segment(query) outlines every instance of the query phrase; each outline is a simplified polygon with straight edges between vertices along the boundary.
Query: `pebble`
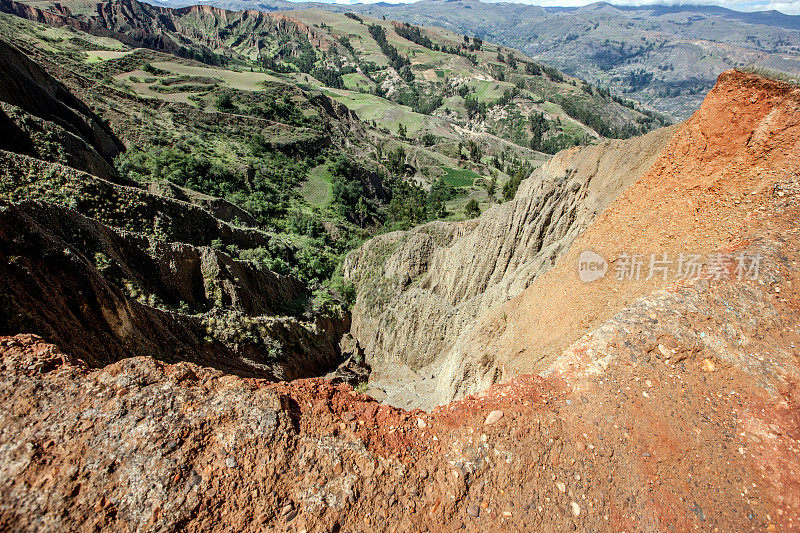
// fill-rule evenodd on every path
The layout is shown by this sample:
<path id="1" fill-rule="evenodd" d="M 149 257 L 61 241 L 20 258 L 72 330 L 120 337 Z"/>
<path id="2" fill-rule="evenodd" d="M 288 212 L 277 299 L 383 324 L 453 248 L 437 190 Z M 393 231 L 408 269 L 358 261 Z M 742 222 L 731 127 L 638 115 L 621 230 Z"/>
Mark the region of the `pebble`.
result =
<path id="1" fill-rule="evenodd" d="M 701 364 L 701 367 L 703 371 L 708 372 L 713 372 L 716 370 L 716 366 L 714 362 L 710 359 L 704 359 Z"/>
<path id="2" fill-rule="evenodd" d="M 225 461 L 226 466 L 229 468 L 236 468 L 238 465 L 236 458 L 232 456 L 228 456 Z"/>
<path id="3" fill-rule="evenodd" d="M 421 418 L 417 418 L 417 424 L 420 429 L 425 429 L 427 426 L 426 422 Z"/>
<path id="4" fill-rule="evenodd" d="M 485 425 L 490 425 L 495 423 L 501 419 L 504 415 L 503 411 L 497 410 L 493 410 L 495 411 L 490 412 L 487 417 L 485 421 Z"/>
<path id="5" fill-rule="evenodd" d="M 467 507 L 467 514 L 472 517 L 478 517 L 480 513 L 480 508 L 476 505 L 472 504 Z"/>
<path id="6" fill-rule="evenodd" d="M 572 501 L 571 504 L 572 512 L 575 517 L 579 517 L 581 510 L 580 505 L 576 502 Z"/>
<path id="7" fill-rule="evenodd" d="M 556 486 L 558 490 L 562 493 L 565 493 L 566 491 L 566 487 L 564 483 L 559 481 L 560 482 L 556 482 Z"/>

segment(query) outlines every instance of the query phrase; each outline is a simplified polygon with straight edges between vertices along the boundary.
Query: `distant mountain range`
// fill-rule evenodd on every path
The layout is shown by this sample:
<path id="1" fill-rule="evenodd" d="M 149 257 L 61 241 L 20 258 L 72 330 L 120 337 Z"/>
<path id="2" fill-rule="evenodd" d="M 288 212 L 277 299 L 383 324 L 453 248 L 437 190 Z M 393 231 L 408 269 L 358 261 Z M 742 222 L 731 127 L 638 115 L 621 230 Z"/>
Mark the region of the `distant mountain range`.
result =
<path id="1" fill-rule="evenodd" d="M 234 10 L 253 9 L 268 11 L 315 8 L 338 12 L 353 12 L 431 26 L 438 26 L 460 33 L 466 33 L 516 48 L 535 58 L 548 62 L 567 73 L 627 95 L 675 118 L 685 118 L 695 109 L 720 72 L 732 67 L 749 65 L 795 74 L 800 73 L 800 16 L 786 15 L 776 11 L 740 12 L 716 6 L 687 5 L 673 6 L 616 6 L 603 2 L 576 8 L 546 8 L 538 6 L 504 3 L 483 3 L 476 0 L 425 0 L 411 4 L 390 4 L 386 3 L 343 5 L 320 3 L 300 3 L 283 1 L 213 0 L 209 4 Z M 161 4 L 173 6 L 195 3 L 179 0 Z"/>

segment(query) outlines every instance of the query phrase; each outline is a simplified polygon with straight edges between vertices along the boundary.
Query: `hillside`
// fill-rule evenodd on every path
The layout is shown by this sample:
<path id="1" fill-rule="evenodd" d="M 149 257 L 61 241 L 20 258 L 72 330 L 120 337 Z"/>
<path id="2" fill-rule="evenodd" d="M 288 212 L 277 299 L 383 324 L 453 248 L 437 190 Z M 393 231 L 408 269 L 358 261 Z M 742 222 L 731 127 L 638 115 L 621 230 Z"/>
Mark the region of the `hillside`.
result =
<path id="1" fill-rule="evenodd" d="M 657 127 L 660 119 L 650 112 L 639 112 L 628 102 L 615 102 L 607 95 L 509 49 L 484 42 L 464 40 L 462 35 L 440 29 L 415 27 L 370 18 L 358 20 L 319 10 L 305 10 L 289 13 L 229 12 L 208 7 L 176 10 L 155 7 L 129 0 L 109 3 L 61 2 L 57 6 L 44 2 L 27 3 L 4 0 L 2 11 L 58 26 L 67 26 L 120 40 L 125 45 L 150 48 L 216 65 L 270 74 L 285 81 L 316 88 L 324 87 L 326 92 L 358 112 L 362 120 L 381 122 L 380 126 L 396 134 L 401 123 L 411 138 L 430 132 L 437 141 L 453 142 L 464 130 L 487 133 L 516 144 L 553 153 L 564 146 L 604 136 L 625 137 Z M 535 112 L 539 133 L 535 136 L 530 123 Z M 497 144 L 489 139 L 482 143 Z"/>
<path id="2" fill-rule="evenodd" d="M 738 531 L 793 531 L 800 521 L 800 335 L 800 276 L 800 85 L 739 70 L 724 71 L 690 120 L 670 126 L 660 115 L 505 47 L 445 29 L 314 9 L 236 12 L 208 6 L 173 9 L 130 1 L 0 2 L 0 421 L 0 529 L 50 531 Z"/>
<path id="3" fill-rule="evenodd" d="M 340 5 L 270 1 L 258 2 L 219 0 L 210 4 L 240 9 L 246 6 L 268 11 L 306 8 L 312 6 L 339 12 L 347 11 L 438 27 L 500 43 L 590 82 L 647 105 L 678 120 L 686 119 L 698 106 L 721 72 L 730 68 L 750 65 L 800 76 L 800 16 L 785 15 L 776 11 L 746 13 L 715 6 L 694 5 L 656 6 L 616 6 L 603 2 L 575 8 L 542 7 L 530 5 L 502 3 L 483 3 L 477 0 L 428 0 L 407 4 L 389 3 Z M 177 5 L 181 2 L 164 2 Z"/>
<path id="4" fill-rule="evenodd" d="M 44 336 L 94 367 L 135 355 L 148 355 L 164 361 L 190 360 L 242 375 L 279 379 L 317 375 L 336 365 L 340 356 L 337 339 L 349 328 L 349 316 L 337 299 L 323 306 L 315 300 L 332 293 L 312 284 L 314 272 L 302 258 L 303 250 L 288 239 L 257 226 L 254 216 L 229 202 L 189 191 L 166 182 L 141 184 L 117 173 L 112 158 L 122 146 L 107 126 L 65 87 L 14 47 L 0 41 L 3 60 L 14 60 L 7 73 L 20 73 L 0 79 L 0 94 L 15 96 L 2 103 L 3 119 L 19 132 L 0 152 L 0 234 L 3 282 L 0 288 L 0 332 L 27 330 Z M 8 151 L 23 145 L 25 151 Z"/>
<path id="5" fill-rule="evenodd" d="M 480 314 L 517 295 L 540 275 L 552 268 L 554 263 L 598 215 L 651 165 L 676 129 L 671 126 L 628 141 L 609 141 L 590 147 L 562 151 L 523 181 L 513 201 L 489 209 L 477 219 L 457 224 L 433 222 L 406 232 L 395 232 L 373 238 L 346 258 L 344 274 L 358 288 L 351 333 L 362 348 L 367 362 L 372 369 L 369 392 L 393 405 L 429 408 L 452 399 L 435 391 L 450 377 L 442 368 L 458 339 L 466 333 Z M 466 370 L 469 363 L 454 355 L 457 368 Z"/>
<path id="6" fill-rule="evenodd" d="M 6 254 L 13 259 L 4 269 L 2 331 L 26 330 L 44 336 L 94 366 L 145 353 L 169 361 L 186 359 L 242 375 L 288 379 L 327 373 L 343 360 L 338 338 L 348 329 L 354 287 L 342 277 L 341 258 L 368 236 L 437 219 L 465 219 L 514 196 L 520 180 L 562 145 L 600 140 L 600 133 L 566 114 L 584 104 L 616 119 L 591 123 L 606 134 L 626 135 L 658 125 L 658 119 L 580 87 L 557 71 L 509 54 L 507 50 L 446 33 L 319 12 L 298 12 L 296 18 L 252 12 L 235 13 L 207 7 L 173 10 L 127 1 L 110 3 L 28 4 L 3 1 L 0 26 L 9 42 L 0 41 L 0 61 L 7 75 L 0 85 L 4 136 L 0 179 Z M 499 80 L 514 71 L 513 83 Z M 532 91 L 549 94 L 545 102 Z"/>
<path id="7" fill-rule="evenodd" d="M 718 249 L 736 250 L 734 242 L 754 240 L 761 229 L 747 218 L 755 216 L 742 190 L 768 190 L 771 180 L 789 180 L 796 165 L 795 140 L 781 141 L 793 127 L 794 99 L 777 90 L 771 98 L 765 97 L 775 86 L 744 73 L 724 73 L 698 112 L 678 130 L 665 129 L 634 139 L 561 152 L 522 183 L 514 201 L 487 211 L 479 219 L 458 225 L 434 223 L 403 233 L 388 234 L 369 241 L 345 261 L 345 275 L 357 285 L 357 296 L 351 332 L 373 370 L 370 382 L 379 396 L 397 405 L 430 408 L 522 373 L 536 372 L 585 334 L 640 297 L 672 282 L 675 278 L 584 284 L 574 273 L 580 252 L 588 249 L 608 258 L 610 272 L 617 268 L 613 259 L 624 254 L 637 254 L 644 270 L 651 255 L 699 254 L 705 259 Z M 722 141 L 718 146 L 706 142 L 706 136 Z M 763 103 L 751 106 L 746 94 Z M 740 107 L 748 107 L 749 117 Z"/>
<path id="8" fill-rule="evenodd" d="M 387 407 L 343 384 L 316 379 L 282 382 L 240 378 L 190 363 L 166 364 L 143 356 L 93 368 L 36 336 L 20 334 L 0 338 L 4 380 L 0 380 L 0 468 L 8 473 L 0 484 L 0 524 L 7 529 L 33 523 L 46 530 L 80 529 L 287 530 L 442 530 L 442 525 L 467 531 L 624 530 L 793 530 L 800 519 L 798 384 L 798 277 L 800 210 L 797 175 L 800 88 L 744 73 L 727 71 L 690 121 L 668 132 L 566 152 L 530 178 L 513 210 L 524 211 L 524 196 L 555 186 L 554 199 L 575 207 L 556 210 L 586 229 L 566 233 L 550 258 L 555 266 L 464 332 L 469 342 L 459 342 L 465 375 L 455 393 L 484 390 L 428 412 Z M 672 253 L 692 249 L 704 255 L 699 279 L 614 280 L 615 262 L 607 277 L 585 285 L 577 280 L 576 252 L 588 247 L 610 258 L 623 251 Z M 716 252 L 761 257 L 759 269 L 737 275 L 735 260 L 723 263 L 724 275 L 707 256 Z M 496 207 L 471 223 L 457 222 L 465 234 L 509 213 Z M 532 271 L 510 256 L 497 255 L 522 268 L 476 270 L 476 274 L 502 272 L 521 279 Z M 455 257 L 468 248 L 428 243 Z M 488 246 L 508 236 L 483 231 Z M 624 179 L 614 178 L 610 168 L 627 165 Z M 574 167 L 575 176 L 566 189 L 557 189 Z M 491 380 L 509 378 L 504 384 L 483 388 Z M 412 234 L 423 246 L 425 230 Z M 556 179 L 539 181 L 544 172 Z"/>

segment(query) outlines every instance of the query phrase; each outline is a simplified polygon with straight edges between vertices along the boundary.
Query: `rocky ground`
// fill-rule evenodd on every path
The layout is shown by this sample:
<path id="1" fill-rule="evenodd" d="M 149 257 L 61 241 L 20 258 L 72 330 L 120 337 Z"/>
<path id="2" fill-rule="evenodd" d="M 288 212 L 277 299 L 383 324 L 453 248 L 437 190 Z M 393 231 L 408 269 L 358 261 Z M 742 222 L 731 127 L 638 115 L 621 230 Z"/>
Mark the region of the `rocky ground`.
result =
<path id="1" fill-rule="evenodd" d="M 320 379 L 275 383 L 243 379 L 189 364 L 166 365 L 147 358 L 130 359 L 93 371 L 35 337 L 22 335 L 2 339 L 0 466 L 0 525 L 12 529 L 62 530 L 133 529 L 344 531 L 535 530 L 545 531 L 794 530 L 800 517 L 798 375 L 796 302 L 782 301 L 796 281 L 797 246 L 782 246 L 776 275 L 785 292 L 776 292 L 771 284 L 693 285 L 658 294 L 637 304 L 571 349 L 546 376 L 523 376 L 430 413 L 386 407 L 344 385 L 334 386 Z"/>

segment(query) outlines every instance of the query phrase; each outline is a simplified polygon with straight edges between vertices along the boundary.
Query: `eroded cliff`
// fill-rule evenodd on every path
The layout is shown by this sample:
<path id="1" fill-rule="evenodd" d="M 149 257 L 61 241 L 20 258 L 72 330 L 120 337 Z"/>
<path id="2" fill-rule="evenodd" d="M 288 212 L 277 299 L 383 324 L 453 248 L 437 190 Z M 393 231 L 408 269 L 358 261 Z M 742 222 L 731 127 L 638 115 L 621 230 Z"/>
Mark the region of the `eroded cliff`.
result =
<path id="1" fill-rule="evenodd" d="M 442 374 L 443 366 L 452 364 L 450 354 L 458 338 L 468 334 L 477 316 L 517 295 L 554 264 L 572 243 L 605 208 L 651 166 L 677 128 L 673 126 L 628 141 L 607 141 L 597 145 L 560 152 L 522 182 L 514 200 L 493 207 L 474 220 L 458 223 L 433 222 L 406 232 L 397 232 L 377 237 L 350 254 L 345 263 L 345 274 L 358 288 L 351 333 L 361 347 L 372 370 L 370 381 L 374 394 L 397 406 L 429 407 L 453 399 L 441 380 L 458 378 Z"/>

